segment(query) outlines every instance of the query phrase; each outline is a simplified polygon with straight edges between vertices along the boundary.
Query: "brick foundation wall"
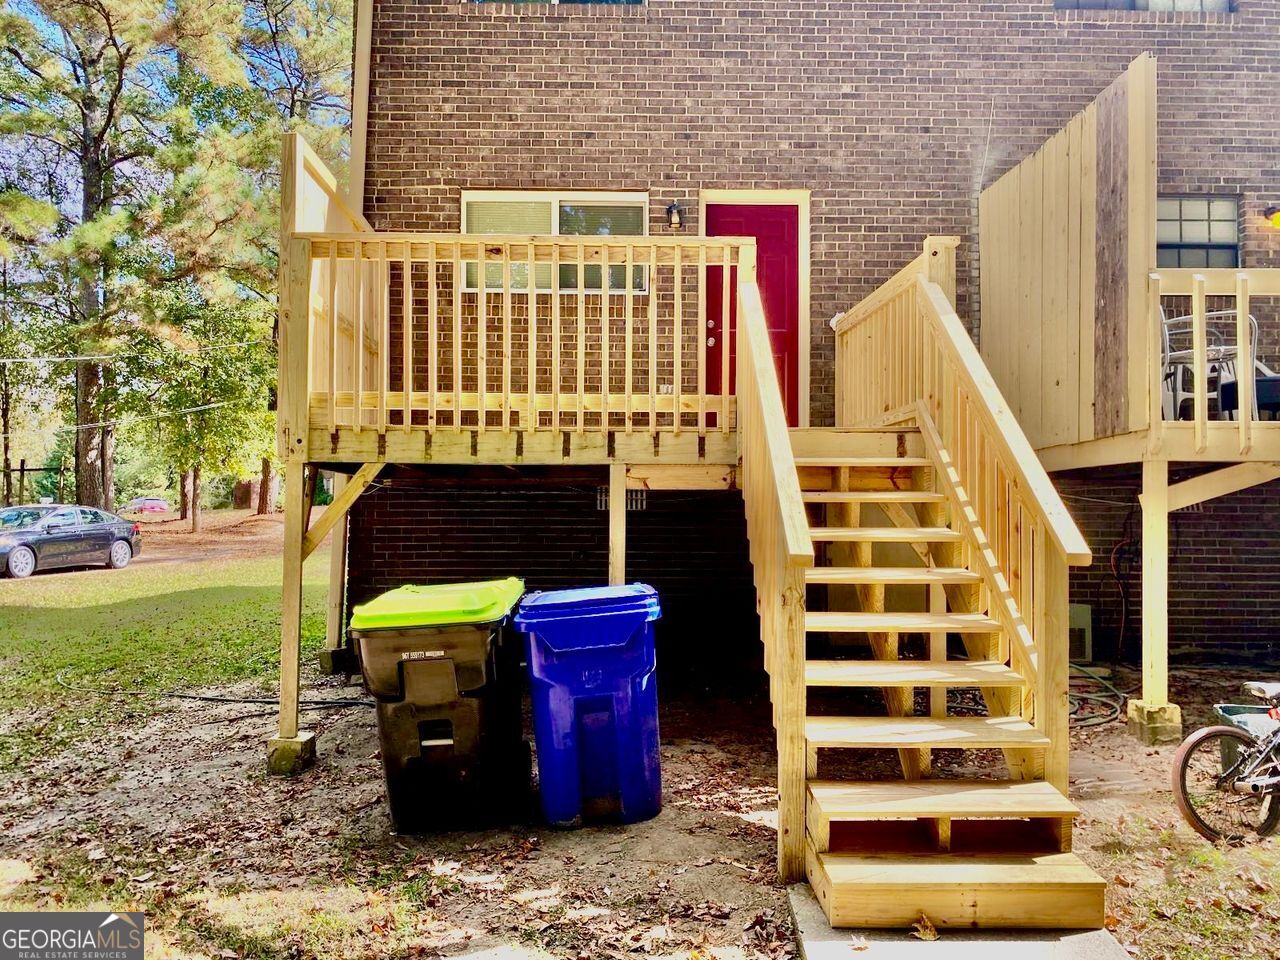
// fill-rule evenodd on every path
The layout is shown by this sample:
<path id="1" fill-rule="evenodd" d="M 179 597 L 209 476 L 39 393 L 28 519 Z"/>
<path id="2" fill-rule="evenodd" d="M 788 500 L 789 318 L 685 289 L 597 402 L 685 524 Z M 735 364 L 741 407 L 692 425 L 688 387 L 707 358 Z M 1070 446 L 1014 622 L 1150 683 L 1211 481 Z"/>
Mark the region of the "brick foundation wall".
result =
<path id="1" fill-rule="evenodd" d="M 1170 514 L 1169 623 L 1171 660 L 1212 664 L 1254 662 L 1273 668 L 1280 658 L 1280 482 L 1272 482 Z M 1123 658 L 1138 663 L 1141 646 L 1141 514 L 1137 498 L 1141 485 L 1140 466 L 1057 474 L 1053 478 L 1094 553 L 1094 565 L 1071 572 L 1071 602 L 1093 605 L 1094 659 L 1107 660 L 1115 656 L 1123 607 L 1121 584 L 1129 598 Z M 1172 470 L 1170 483 L 1192 476 L 1199 470 Z M 1119 577 L 1112 574 L 1112 557 Z"/>
<path id="2" fill-rule="evenodd" d="M 604 583 L 607 571 L 607 512 L 597 508 L 597 487 L 607 482 L 603 474 L 598 479 L 548 483 L 428 487 L 393 483 L 365 493 L 354 505 L 350 523 L 348 605 L 357 604 L 404 583 L 451 582 L 512 576 L 523 576 L 529 589 L 559 589 Z M 659 592 L 664 613 L 656 629 L 663 682 L 692 688 L 716 680 L 716 686 L 761 675 L 758 628 L 740 492 L 649 492 L 645 509 L 628 512 L 627 580 L 651 583 Z"/>
<path id="3" fill-rule="evenodd" d="M 1055 132 L 1145 49 L 1160 60 L 1159 179 L 1161 192 L 1241 194 L 1245 266 L 1280 264 L 1280 232 L 1265 225 L 1260 210 L 1278 199 L 1280 0 L 1241 0 L 1234 15 L 1055 9 L 1052 0 L 988 2 L 933 0 L 847 4 L 653 0 L 644 6 L 469 3 L 377 0 L 374 24 L 365 211 L 378 229 L 459 229 L 461 188 L 645 189 L 651 193 L 651 232 L 666 232 L 664 207 L 674 200 L 686 211 L 686 233 L 696 233 L 699 188 L 809 188 L 812 192 L 812 408 L 815 423 L 830 422 L 833 398 L 831 316 L 858 300 L 915 255 L 926 233 L 961 235 L 959 312 L 976 326 L 976 202 L 977 192 Z M 1262 340 L 1280 343 L 1270 323 Z"/>

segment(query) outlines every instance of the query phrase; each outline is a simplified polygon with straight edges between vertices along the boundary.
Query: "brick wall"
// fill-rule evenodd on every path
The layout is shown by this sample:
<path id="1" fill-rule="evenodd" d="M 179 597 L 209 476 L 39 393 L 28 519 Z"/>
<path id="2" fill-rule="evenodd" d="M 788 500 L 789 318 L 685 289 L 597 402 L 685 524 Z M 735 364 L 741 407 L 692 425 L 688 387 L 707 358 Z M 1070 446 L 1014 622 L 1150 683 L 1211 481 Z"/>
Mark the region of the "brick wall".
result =
<path id="1" fill-rule="evenodd" d="M 1208 502 L 1201 507 L 1175 512 L 1170 516 L 1169 631 L 1171 660 L 1184 662 L 1231 663 L 1250 660 L 1274 666 L 1280 656 L 1280 482 L 1272 482 Z M 1095 658 L 1105 660 L 1114 656 L 1120 632 L 1124 592 L 1129 598 L 1123 659 L 1138 661 L 1141 647 L 1141 514 L 1137 498 L 1141 485 L 1140 466 L 1055 474 L 1054 480 L 1095 554 L 1092 566 L 1072 571 L 1071 602 L 1093 605 Z M 1170 483 L 1185 479 L 1199 471 L 1171 471 Z"/>
<path id="2" fill-rule="evenodd" d="M 607 512 L 597 509 L 597 490 L 607 479 L 601 476 L 580 476 L 558 482 L 506 480 L 499 486 L 480 482 L 436 487 L 394 482 L 363 494 L 352 510 L 349 562 L 348 604 L 358 604 L 403 583 L 445 582 L 523 576 L 529 589 L 555 589 L 604 583 L 607 571 Z M 741 496 L 737 491 L 648 493 L 646 509 L 628 512 L 627 579 L 651 583 L 659 592 L 665 613 L 657 628 L 660 660 L 670 664 L 663 672 L 664 683 L 688 687 L 705 683 L 720 674 L 719 683 L 760 674 L 760 650 Z"/>
<path id="3" fill-rule="evenodd" d="M 856 301 L 914 255 L 924 234 L 961 234 L 959 311 L 976 324 L 976 198 L 978 191 L 1064 124 L 1144 49 L 1160 57 L 1160 190 L 1243 195 L 1243 261 L 1250 266 L 1280 264 L 1280 233 L 1262 223 L 1261 209 L 1279 197 L 1280 0 L 1241 0 L 1234 15 L 1054 9 L 1053 1 L 885 0 L 870 3 L 652 0 L 646 6 L 503 4 L 376 0 L 365 210 L 377 228 L 459 229 L 461 188 L 645 189 L 651 193 L 651 231 L 665 231 L 664 206 L 675 200 L 686 210 L 687 232 L 696 233 L 699 188 L 798 187 L 812 190 L 813 422 L 829 422 L 833 397 L 829 317 Z"/>

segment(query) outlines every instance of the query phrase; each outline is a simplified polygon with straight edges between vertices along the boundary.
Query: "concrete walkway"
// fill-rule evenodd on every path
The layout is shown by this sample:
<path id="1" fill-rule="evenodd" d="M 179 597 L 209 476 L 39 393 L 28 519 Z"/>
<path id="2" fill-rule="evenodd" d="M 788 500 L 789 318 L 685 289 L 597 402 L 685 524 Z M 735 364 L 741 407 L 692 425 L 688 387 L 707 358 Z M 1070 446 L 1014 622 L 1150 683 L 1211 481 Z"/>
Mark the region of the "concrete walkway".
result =
<path id="1" fill-rule="evenodd" d="M 1129 953 L 1106 931 L 969 931 L 941 930 L 938 941 L 924 942 L 913 937 L 906 930 L 832 930 L 808 883 L 791 885 L 788 892 L 802 960 L 963 960 L 1112 960 L 1129 960 Z M 866 941 L 866 949 L 855 949 L 855 937 Z"/>

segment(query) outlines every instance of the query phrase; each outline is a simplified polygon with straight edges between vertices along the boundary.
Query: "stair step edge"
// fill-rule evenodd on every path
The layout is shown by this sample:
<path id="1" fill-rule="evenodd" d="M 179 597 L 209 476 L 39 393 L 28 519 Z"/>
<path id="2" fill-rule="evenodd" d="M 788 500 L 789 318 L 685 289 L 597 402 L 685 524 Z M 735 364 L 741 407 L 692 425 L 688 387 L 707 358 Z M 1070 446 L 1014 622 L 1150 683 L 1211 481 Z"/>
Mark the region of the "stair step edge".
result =
<path id="1" fill-rule="evenodd" d="M 959 661 L 940 662 L 900 660 L 894 661 L 872 660 L 808 660 L 805 671 L 806 685 L 822 687 L 938 687 L 951 688 L 974 687 L 1022 687 L 1023 678 L 1003 663 Z"/>
<path id="2" fill-rule="evenodd" d="M 810 632 L 891 632 L 906 633 L 939 631 L 977 633 L 993 633 L 1002 631 L 1000 623 L 981 614 L 954 614 L 906 612 L 860 612 L 810 611 L 805 614 L 805 627 Z"/>
<path id="3" fill-rule="evenodd" d="M 806 569 L 806 580 L 813 583 L 841 584 L 875 584 L 879 583 L 894 584 L 938 583 L 951 584 L 976 583 L 981 582 L 981 575 L 962 568 L 917 567 L 853 567 L 827 566 Z"/>
<path id="4" fill-rule="evenodd" d="M 919 747 L 971 749 L 1020 748 L 1047 748 L 1052 741 L 1020 718 L 920 717 L 807 717 L 805 728 L 806 740 L 810 746 L 837 748 L 892 749 L 906 747 Z"/>
<path id="5" fill-rule="evenodd" d="M 851 782 L 812 780 L 807 783 L 811 815 L 833 822 L 857 819 L 892 819 L 933 818 L 972 819 L 1073 818 L 1080 814 L 1078 808 L 1058 790 L 1045 781 L 1000 781 L 954 780 L 872 782 Z"/>

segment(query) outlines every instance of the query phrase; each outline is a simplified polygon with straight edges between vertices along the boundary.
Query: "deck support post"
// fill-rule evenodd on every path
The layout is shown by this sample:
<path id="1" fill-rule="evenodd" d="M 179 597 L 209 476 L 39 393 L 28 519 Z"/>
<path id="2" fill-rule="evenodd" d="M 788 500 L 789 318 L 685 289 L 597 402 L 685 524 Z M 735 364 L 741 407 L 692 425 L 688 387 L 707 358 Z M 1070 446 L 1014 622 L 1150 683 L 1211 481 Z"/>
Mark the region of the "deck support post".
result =
<path id="1" fill-rule="evenodd" d="M 1142 477 L 1142 642 L 1143 677 L 1142 698 L 1128 702 L 1127 714 L 1129 732 L 1142 742 L 1149 744 L 1178 742 L 1182 735 L 1181 708 L 1168 702 L 1168 519 L 1169 505 L 1168 460 L 1144 458 Z"/>
<path id="2" fill-rule="evenodd" d="M 345 672 L 348 665 L 344 656 L 343 633 L 343 613 L 345 594 L 347 539 L 348 525 L 345 515 L 333 528 L 331 541 L 330 568 L 326 615 L 326 641 L 319 658 L 321 672 L 329 675 Z M 333 495 L 336 500 L 348 482 L 345 474 L 335 474 L 333 480 Z"/>
<path id="3" fill-rule="evenodd" d="M 299 772 L 313 762 L 315 755 L 315 733 L 299 730 L 300 644 L 302 601 L 302 557 L 307 509 L 304 464 L 296 461 L 285 482 L 285 515 L 281 625 L 280 688 L 278 734 L 268 742 L 268 768 L 271 773 L 288 775 Z"/>
<path id="4" fill-rule="evenodd" d="M 626 575 L 625 567 L 626 553 L 626 464 L 614 462 L 609 465 L 608 502 L 608 528 L 609 532 L 608 555 L 608 584 L 614 586 L 624 584 Z"/>

